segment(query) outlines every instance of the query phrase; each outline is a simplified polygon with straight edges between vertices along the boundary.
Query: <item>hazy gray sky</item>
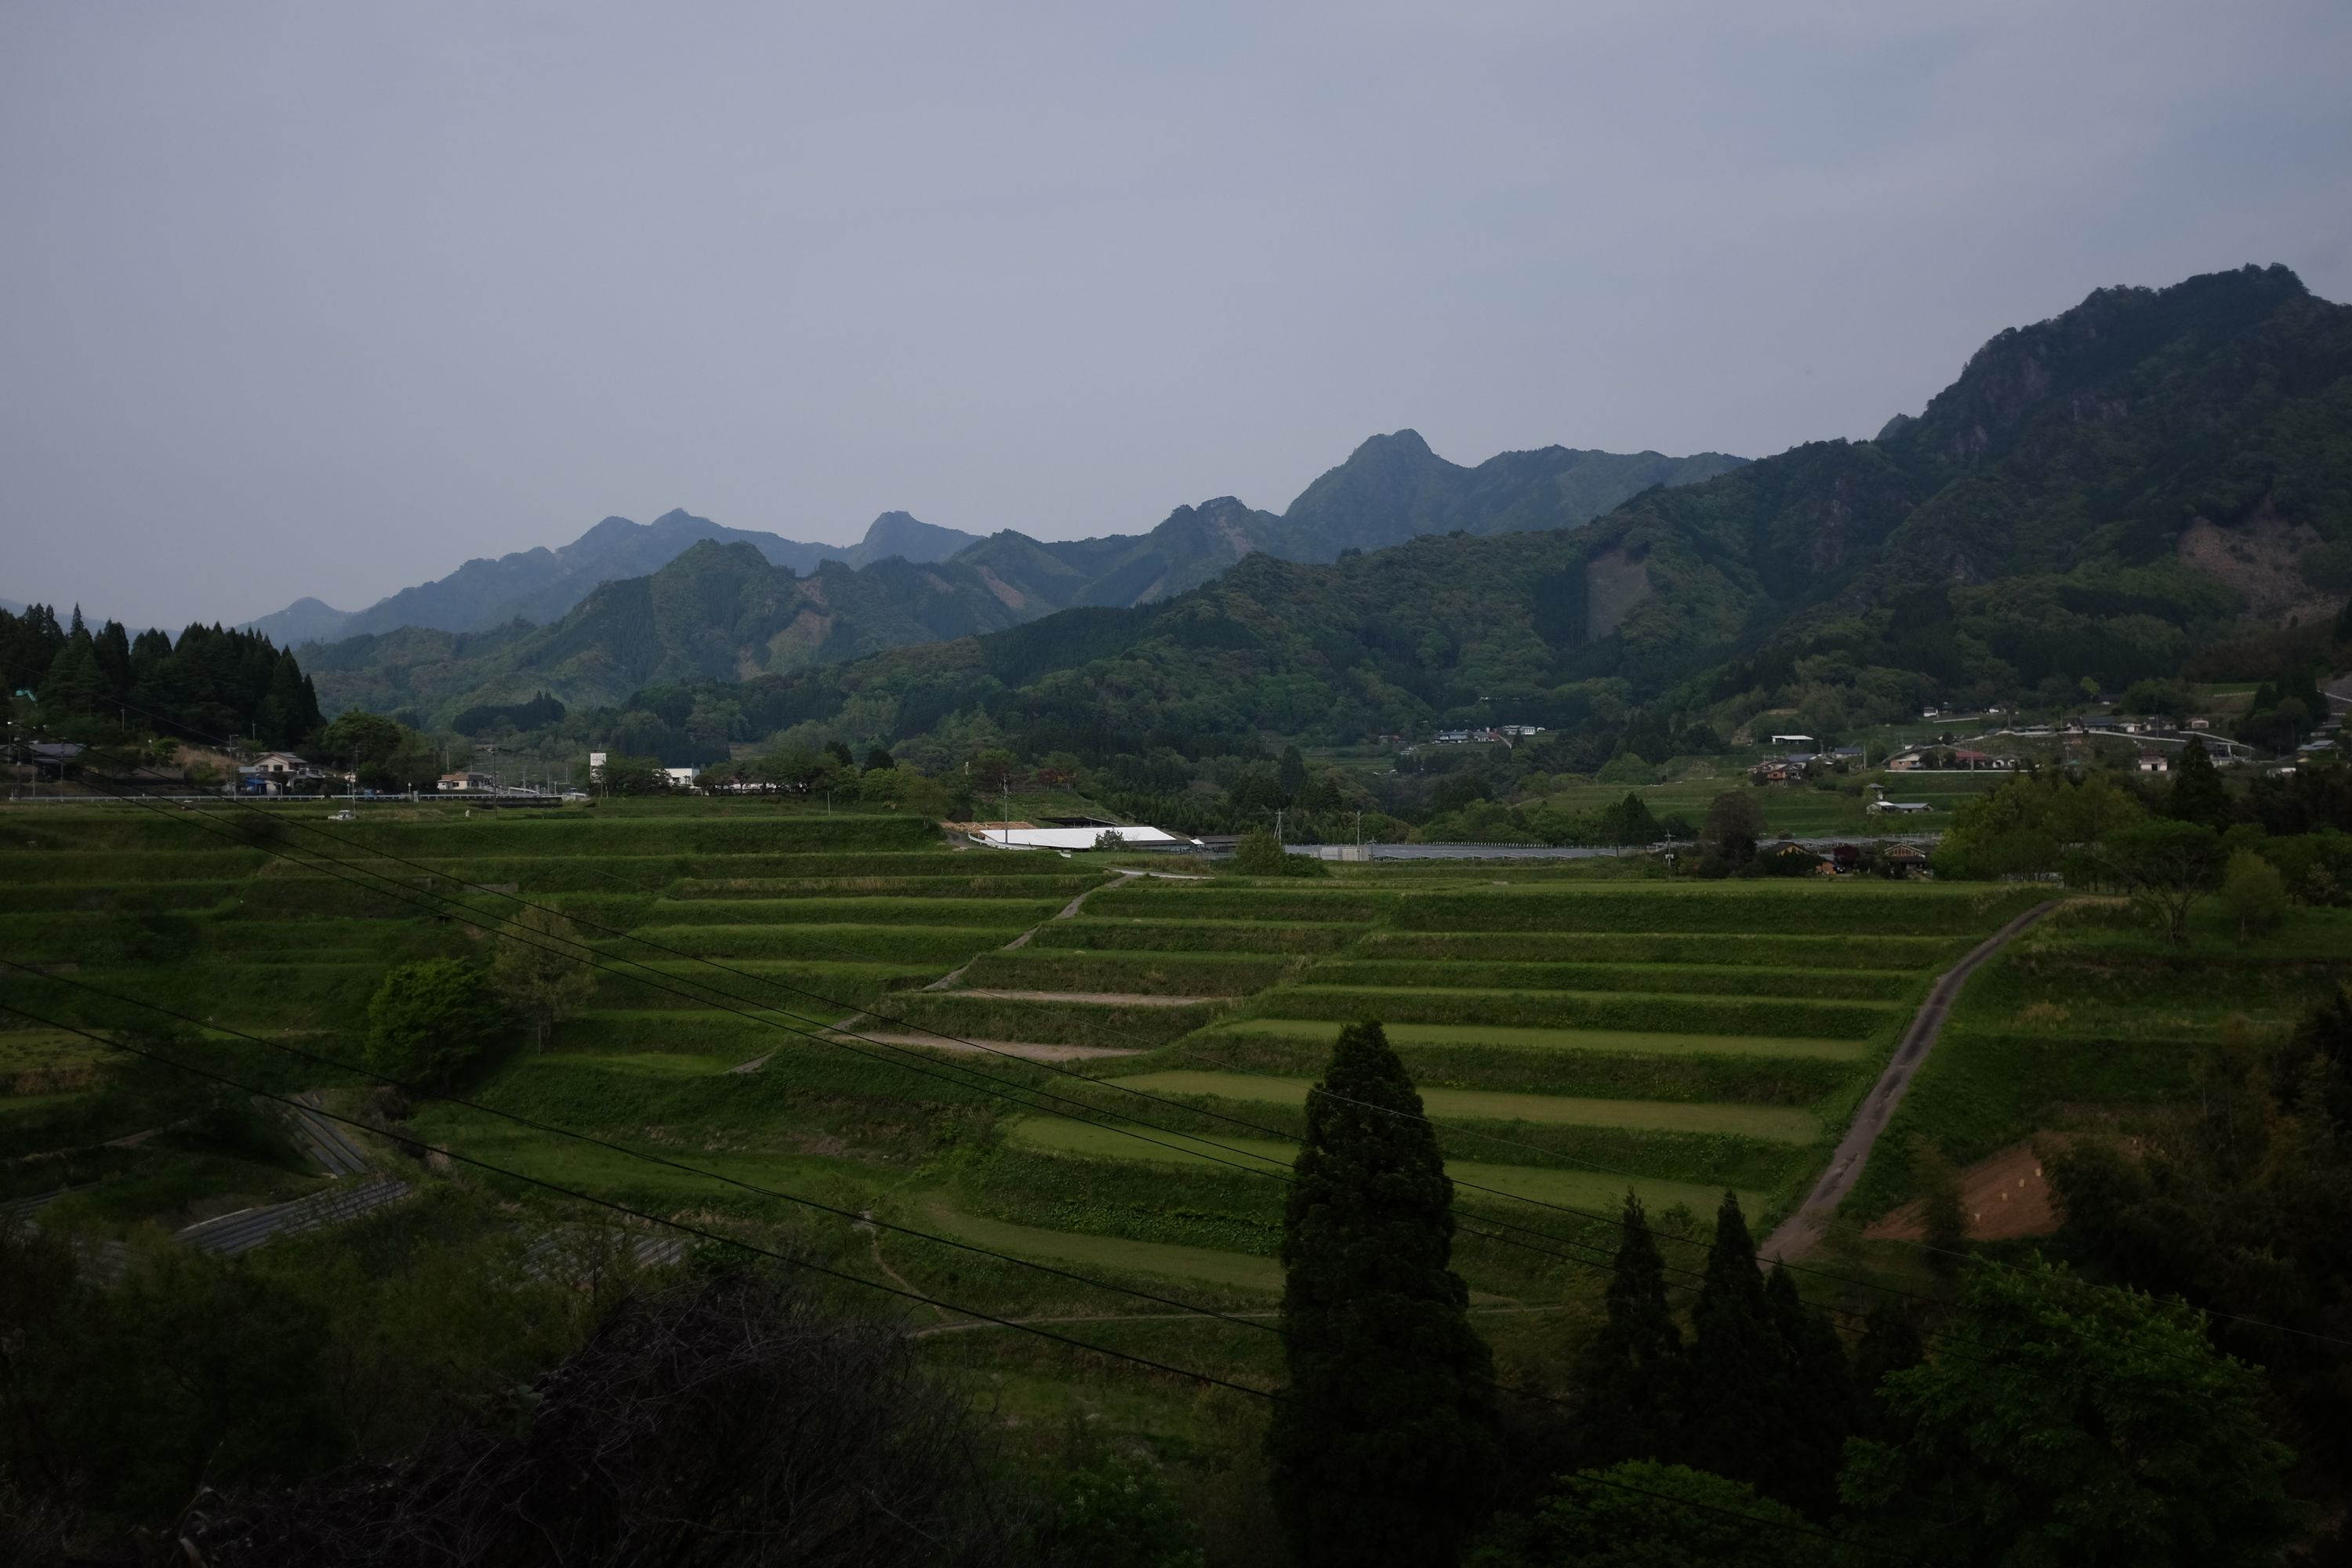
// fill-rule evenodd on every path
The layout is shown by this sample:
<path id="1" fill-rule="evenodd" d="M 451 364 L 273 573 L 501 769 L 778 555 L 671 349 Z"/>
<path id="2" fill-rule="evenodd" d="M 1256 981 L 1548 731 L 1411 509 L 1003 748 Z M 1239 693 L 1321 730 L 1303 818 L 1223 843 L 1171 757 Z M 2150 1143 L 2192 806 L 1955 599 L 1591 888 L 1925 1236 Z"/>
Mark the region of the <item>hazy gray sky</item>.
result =
<path id="1" fill-rule="evenodd" d="M 1020 5 L 158 4 L 15 0 L 0 8 L 0 593 L 163 622 L 259 615 L 307 592 L 352 608 L 476 555 L 567 541 L 601 517 L 685 507 L 732 525 L 838 541 L 888 507 L 952 526 L 1058 536 L 1148 529 L 1176 504 L 1229 492 L 1275 509 L 1370 433 L 1412 426 L 1458 462 L 1543 444 L 1762 454 L 1916 410 L 1993 331 L 2056 313 L 2095 287 L 2282 260 L 2330 299 L 2352 295 L 2352 5 L 2223 3 L 1843 4 Z"/>

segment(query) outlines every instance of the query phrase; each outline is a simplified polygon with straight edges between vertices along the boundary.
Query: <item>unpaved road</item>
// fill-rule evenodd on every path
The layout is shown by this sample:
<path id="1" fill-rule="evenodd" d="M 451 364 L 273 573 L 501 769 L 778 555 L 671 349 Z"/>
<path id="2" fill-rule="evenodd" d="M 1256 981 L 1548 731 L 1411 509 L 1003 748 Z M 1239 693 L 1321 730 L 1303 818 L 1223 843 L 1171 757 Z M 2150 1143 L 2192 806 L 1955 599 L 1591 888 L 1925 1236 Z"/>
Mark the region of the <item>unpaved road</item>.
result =
<path id="1" fill-rule="evenodd" d="M 1885 1129 L 1916 1070 L 1933 1047 L 1965 982 L 1978 966 L 2059 906 L 2053 900 L 2024 911 L 1996 931 L 1937 980 L 1904 1036 L 1885 1070 L 1864 1101 L 1818 1184 L 1801 1206 L 1769 1236 L 1759 1250 L 1759 1261 L 1799 1258 L 1817 1244 L 1837 1208 L 1854 1185 L 1874 1146 Z"/>

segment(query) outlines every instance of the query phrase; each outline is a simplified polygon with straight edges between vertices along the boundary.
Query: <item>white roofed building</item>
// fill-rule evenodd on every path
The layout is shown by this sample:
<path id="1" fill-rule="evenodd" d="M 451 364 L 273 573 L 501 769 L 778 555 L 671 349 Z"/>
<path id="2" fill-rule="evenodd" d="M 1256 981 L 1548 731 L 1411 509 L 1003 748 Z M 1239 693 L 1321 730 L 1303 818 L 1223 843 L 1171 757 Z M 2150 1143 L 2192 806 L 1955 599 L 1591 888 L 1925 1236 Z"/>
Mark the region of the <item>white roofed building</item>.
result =
<path id="1" fill-rule="evenodd" d="M 1058 827 L 1039 827 L 1018 824 L 1004 826 L 979 823 L 950 825 L 971 841 L 993 847 L 1076 851 L 1095 849 L 1107 833 L 1118 835 L 1120 848 L 1170 851 L 1195 850 L 1203 847 L 1197 840 L 1146 826 Z"/>

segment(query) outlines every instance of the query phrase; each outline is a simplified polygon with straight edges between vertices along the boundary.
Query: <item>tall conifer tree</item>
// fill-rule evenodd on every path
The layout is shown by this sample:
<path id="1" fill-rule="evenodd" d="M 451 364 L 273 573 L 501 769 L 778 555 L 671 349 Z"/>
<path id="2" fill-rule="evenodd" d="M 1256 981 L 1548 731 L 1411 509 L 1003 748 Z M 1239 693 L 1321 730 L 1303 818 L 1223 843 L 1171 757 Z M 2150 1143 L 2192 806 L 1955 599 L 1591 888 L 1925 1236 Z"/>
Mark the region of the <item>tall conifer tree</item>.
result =
<path id="1" fill-rule="evenodd" d="M 1682 1336 L 1668 1307 L 1663 1262 L 1638 1196 L 1627 1192 L 1607 1300 L 1607 1321 L 1580 1360 L 1575 1394 L 1574 1448 L 1580 1466 L 1604 1466 L 1629 1460 L 1670 1460 L 1675 1455 L 1683 1412 L 1685 1372 Z"/>
<path id="2" fill-rule="evenodd" d="M 1773 1316 L 1752 1239 L 1736 1194 L 1727 1192 L 1718 1211 L 1701 1290 L 1692 1314 L 1694 1334 L 1685 1453 L 1693 1467 L 1753 1483 L 1778 1497 L 1786 1489 L 1785 1445 L 1795 1361 Z"/>
<path id="3" fill-rule="evenodd" d="M 1776 1262 L 1766 1279 L 1766 1294 L 1778 1331 L 1790 1352 L 1792 1370 L 1783 1455 L 1781 1499 L 1817 1519 L 1826 1519 L 1835 1510 L 1837 1481 L 1845 1440 L 1855 1429 L 1858 1415 L 1851 1365 L 1838 1332 L 1822 1314 L 1806 1311 L 1791 1275 Z"/>
<path id="4" fill-rule="evenodd" d="M 1269 1434 L 1273 1498 L 1299 1568 L 1451 1565 L 1479 1519 L 1498 1458 L 1491 1354 L 1466 1321 L 1467 1287 L 1450 1268 L 1452 1188 L 1417 1092 L 1376 1022 L 1343 1028 L 1324 1079 L 1308 1097 L 1306 1131 L 1285 1216 L 1283 1316 L 1290 1380 Z"/>

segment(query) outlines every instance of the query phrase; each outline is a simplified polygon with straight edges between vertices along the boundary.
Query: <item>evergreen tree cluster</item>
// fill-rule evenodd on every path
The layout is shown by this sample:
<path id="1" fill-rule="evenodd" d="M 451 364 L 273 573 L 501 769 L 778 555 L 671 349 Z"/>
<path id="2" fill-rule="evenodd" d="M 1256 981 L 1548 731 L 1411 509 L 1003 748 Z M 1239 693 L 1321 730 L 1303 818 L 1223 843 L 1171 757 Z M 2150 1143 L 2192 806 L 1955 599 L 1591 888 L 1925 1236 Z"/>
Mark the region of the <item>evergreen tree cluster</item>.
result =
<path id="1" fill-rule="evenodd" d="M 1788 1268 L 1763 1268 L 1736 1194 L 1724 1196 L 1697 1289 L 1680 1315 L 1655 1232 L 1629 1192 L 1601 1328 L 1578 1355 L 1567 1401 L 1503 1378 L 1469 1319 L 1467 1286 L 1451 1266 L 1453 1188 L 1420 1097 L 1377 1022 L 1345 1027 L 1323 1079 L 1312 1089 L 1285 1217 L 1283 1328 L 1288 1373 L 1267 1433 L 1271 1495 L 1290 1556 L 1300 1568 L 1580 1568 L 1593 1563 L 1846 1562 L 1846 1543 L 1929 1563 L 2267 1563 L 2303 1524 L 2284 1487 L 2292 1454 L 2265 1426 L 2254 1372 L 2213 1352 L 2191 1310 L 2125 1291 L 2088 1292 L 2062 1268 L 1973 1267 L 1931 1348 L 1900 1300 L 1876 1301 L 1851 1348 L 1829 1316 L 1804 1304 Z M 2257 1078 L 2291 1105 L 2257 1166 L 2310 1159 L 2310 1121 L 2348 1114 L 2338 1079 L 2350 992 Z M 2124 1248 L 2157 1246 L 2161 1200 L 2113 1238 Z M 2217 1114 L 2259 1131 L 2247 1092 L 2216 1091 Z M 2306 1231 L 2315 1247 L 2342 1233 L 2342 1209 L 2323 1204 Z M 2243 1274 L 2243 1247 L 2186 1259 Z"/>
<path id="2" fill-rule="evenodd" d="M 1821 1520 L 1832 1513 L 1844 1441 L 1862 1427 L 1865 1394 L 1836 1329 L 1822 1314 L 1806 1310 L 1790 1275 L 1778 1264 L 1764 1272 L 1738 1198 L 1727 1192 L 1720 1207 L 1685 1340 L 1670 1306 L 1664 1263 L 1640 1200 L 1628 1194 L 1607 1299 L 1607 1320 L 1580 1358 L 1570 1447 L 1579 1466 L 1595 1468 L 1635 1460 L 1685 1465 L 1755 1486 L 1758 1491 Z M 1916 1358 L 1916 1340 L 1900 1313 L 1874 1317 L 1862 1353 L 1874 1379 Z"/>
<path id="3" fill-rule="evenodd" d="M 186 627 L 176 639 L 155 628 L 131 637 L 121 622 L 110 620 L 93 632 L 77 607 L 63 625 L 51 606 L 33 605 L 20 615 L 0 610 L 0 674 L 8 693 L 29 692 L 50 721 L 95 717 L 114 721 L 122 708 L 135 708 L 158 717 L 142 723 L 193 740 L 236 732 L 270 747 L 294 747 L 323 727 L 316 690 L 291 654 L 257 634 L 198 624 Z"/>

